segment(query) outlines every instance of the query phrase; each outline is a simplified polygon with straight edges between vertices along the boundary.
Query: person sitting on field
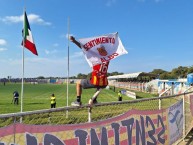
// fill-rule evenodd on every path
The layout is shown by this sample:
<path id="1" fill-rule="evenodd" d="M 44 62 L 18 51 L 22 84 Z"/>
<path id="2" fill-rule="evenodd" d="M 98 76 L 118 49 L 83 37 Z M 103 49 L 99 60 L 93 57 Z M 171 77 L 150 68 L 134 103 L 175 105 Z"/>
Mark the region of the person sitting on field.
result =
<path id="1" fill-rule="evenodd" d="M 76 88 L 77 97 L 76 101 L 72 102 L 71 105 L 74 106 L 80 106 L 82 104 L 81 100 L 82 88 L 85 89 L 92 88 L 96 88 L 98 90 L 102 88 L 106 88 L 107 84 L 108 86 L 107 73 L 109 62 L 110 61 L 107 61 L 101 64 L 98 64 L 92 67 L 92 74 L 90 80 L 88 79 L 83 79 L 78 82 L 77 81 Z M 72 36 L 69 37 L 70 41 L 77 45 L 80 49 L 85 49 L 83 48 L 82 48 L 80 43 Z M 96 104 L 97 102 L 97 97 L 89 103 Z"/>

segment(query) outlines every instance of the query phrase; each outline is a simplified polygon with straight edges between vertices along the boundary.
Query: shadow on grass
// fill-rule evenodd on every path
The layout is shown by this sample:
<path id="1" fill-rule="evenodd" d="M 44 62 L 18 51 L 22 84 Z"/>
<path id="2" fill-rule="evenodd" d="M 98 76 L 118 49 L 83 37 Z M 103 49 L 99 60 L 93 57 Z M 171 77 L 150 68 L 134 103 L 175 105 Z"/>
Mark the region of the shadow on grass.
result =
<path id="1" fill-rule="evenodd" d="M 141 97 L 136 95 L 136 99 L 141 99 L 145 97 Z"/>

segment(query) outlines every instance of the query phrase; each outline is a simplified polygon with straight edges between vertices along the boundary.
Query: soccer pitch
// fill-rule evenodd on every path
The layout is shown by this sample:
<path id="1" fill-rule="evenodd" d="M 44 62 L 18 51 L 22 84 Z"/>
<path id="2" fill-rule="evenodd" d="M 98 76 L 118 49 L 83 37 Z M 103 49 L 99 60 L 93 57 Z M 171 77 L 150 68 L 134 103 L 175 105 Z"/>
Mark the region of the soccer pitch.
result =
<path id="1" fill-rule="evenodd" d="M 23 106 L 23 112 L 28 111 L 38 110 L 45 109 L 49 109 L 50 107 L 50 97 L 52 93 L 54 93 L 56 97 L 56 107 L 62 107 L 67 106 L 67 88 L 66 84 L 24 84 Z M 1 83 L 0 86 L 0 114 L 3 114 L 20 112 L 21 106 L 21 83 L 6 83 L 5 86 Z M 98 102 L 106 102 L 117 101 L 118 99 L 117 91 L 121 89 L 117 88 L 115 92 L 113 90 L 109 89 L 103 89 L 99 95 L 98 100 Z M 83 89 L 82 100 L 82 104 L 87 104 L 89 99 L 90 99 L 95 92 L 95 89 Z M 70 107 L 71 102 L 76 100 L 76 84 L 69 84 L 69 91 L 68 100 L 69 104 L 68 104 Z M 19 99 L 19 105 L 14 105 L 12 101 L 13 99 L 13 93 L 16 89 L 20 94 Z M 123 95 L 123 100 L 132 100 L 128 97 Z"/>

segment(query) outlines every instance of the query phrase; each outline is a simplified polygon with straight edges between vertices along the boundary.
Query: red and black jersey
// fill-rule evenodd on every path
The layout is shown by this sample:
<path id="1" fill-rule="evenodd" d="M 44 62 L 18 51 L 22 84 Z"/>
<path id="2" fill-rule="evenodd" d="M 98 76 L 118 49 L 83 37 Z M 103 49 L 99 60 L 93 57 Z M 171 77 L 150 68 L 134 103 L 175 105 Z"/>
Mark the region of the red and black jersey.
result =
<path id="1" fill-rule="evenodd" d="M 109 62 L 103 62 L 105 63 L 95 65 L 94 67 L 93 65 L 92 76 L 90 82 L 91 80 L 91 84 L 101 87 L 103 86 L 107 86 L 108 85 L 107 74 L 107 73 Z"/>

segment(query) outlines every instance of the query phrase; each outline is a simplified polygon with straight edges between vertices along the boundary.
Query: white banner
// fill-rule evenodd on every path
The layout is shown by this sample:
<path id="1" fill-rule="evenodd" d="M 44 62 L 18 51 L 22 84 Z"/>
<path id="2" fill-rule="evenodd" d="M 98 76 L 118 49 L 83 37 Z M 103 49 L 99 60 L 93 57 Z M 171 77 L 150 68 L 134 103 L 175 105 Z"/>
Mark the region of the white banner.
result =
<path id="1" fill-rule="evenodd" d="M 97 64 L 100 64 L 104 62 L 109 61 L 121 55 L 126 54 L 128 53 L 123 46 L 121 41 L 118 35 L 118 33 L 113 33 L 111 34 L 103 35 L 95 37 L 85 38 L 79 39 L 83 52 L 87 61 L 91 67 Z"/>
<path id="2" fill-rule="evenodd" d="M 170 138 L 169 136 L 170 141 L 170 145 L 177 141 L 182 135 L 183 131 L 183 116 L 184 118 L 183 113 L 183 101 L 182 99 L 175 104 L 170 107 L 169 108 L 168 114 L 169 126 Z"/>

